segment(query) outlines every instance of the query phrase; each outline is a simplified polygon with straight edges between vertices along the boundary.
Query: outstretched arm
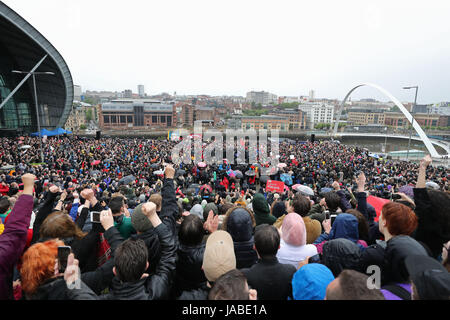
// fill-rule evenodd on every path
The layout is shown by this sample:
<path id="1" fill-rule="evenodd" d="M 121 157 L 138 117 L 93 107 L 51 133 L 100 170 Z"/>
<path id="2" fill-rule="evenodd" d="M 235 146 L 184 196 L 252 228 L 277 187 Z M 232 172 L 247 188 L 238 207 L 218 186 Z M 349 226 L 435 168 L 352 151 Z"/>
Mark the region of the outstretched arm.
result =
<path id="1" fill-rule="evenodd" d="M 175 171 L 173 167 L 169 165 L 165 170 L 165 177 L 161 194 L 162 194 L 162 205 L 161 209 L 160 218 L 163 223 L 169 227 L 169 229 L 175 232 L 175 228 L 176 222 L 175 217 L 179 209 L 177 203 L 176 194 L 174 184 L 174 180 Z"/>
<path id="2" fill-rule="evenodd" d="M 26 243 L 28 230 L 29 226 L 34 202 L 33 199 L 33 188 L 35 176 L 31 174 L 25 174 L 22 178 L 24 185 L 24 190 L 22 195 L 18 199 L 10 214 L 10 217 L 5 226 L 4 232 L 0 236 L 0 274 L 4 281 L 5 278 L 12 269 L 23 252 Z M 2 295 L 7 294 L 2 292 L 0 295 L 0 299 L 8 299 L 8 297 Z"/>
<path id="3" fill-rule="evenodd" d="M 430 155 L 426 155 L 420 162 L 419 168 L 418 179 L 416 184 L 416 188 L 425 188 L 426 186 L 426 171 L 428 166 L 432 163 L 432 159 Z"/>

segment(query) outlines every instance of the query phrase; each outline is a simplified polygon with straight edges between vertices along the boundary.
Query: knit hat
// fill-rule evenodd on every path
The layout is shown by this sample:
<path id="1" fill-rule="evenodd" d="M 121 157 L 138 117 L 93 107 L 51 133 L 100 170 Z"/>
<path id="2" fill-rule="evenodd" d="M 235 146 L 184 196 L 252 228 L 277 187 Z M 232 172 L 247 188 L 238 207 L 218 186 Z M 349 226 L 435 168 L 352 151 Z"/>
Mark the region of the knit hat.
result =
<path id="1" fill-rule="evenodd" d="M 147 216 L 143 214 L 142 209 L 143 204 L 139 204 L 134 210 L 132 215 L 131 216 L 131 222 L 134 229 L 139 232 L 144 232 L 152 228 L 153 227 Z"/>
<path id="2" fill-rule="evenodd" d="M 298 270 L 294 275 L 292 279 L 293 296 L 294 300 L 324 300 L 326 293 L 326 289 L 329 284 L 335 279 L 331 271 L 325 266 L 321 264 L 317 263 L 311 263 L 305 265 Z"/>
<path id="3" fill-rule="evenodd" d="M 191 208 L 190 213 L 196 215 L 202 220 L 203 220 L 203 209 L 202 205 L 198 204 L 196 204 Z"/>
<path id="4" fill-rule="evenodd" d="M 282 201 L 278 201 L 274 204 L 273 208 L 272 213 L 276 218 L 278 218 L 284 215 L 287 215 L 286 206 L 284 202 Z"/>
<path id="5" fill-rule="evenodd" d="M 207 204 L 207 201 L 206 200 L 202 200 L 201 204 L 204 209 Z"/>
<path id="6" fill-rule="evenodd" d="M 295 246 L 301 246 L 306 244 L 306 230 L 304 222 L 302 217 L 296 213 L 290 213 L 284 217 L 281 230 L 282 233 L 281 238 L 288 244 Z"/>
<path id="7" fill-rule="evenodd" d="M 205 248 L 202 268 L 208 281 L 213 282 L 222 275 L 231 270 L 236 269 L 236 259 L 232 237 L 227 231 L 219 230 L 214 232 L 208 237 Z"/>

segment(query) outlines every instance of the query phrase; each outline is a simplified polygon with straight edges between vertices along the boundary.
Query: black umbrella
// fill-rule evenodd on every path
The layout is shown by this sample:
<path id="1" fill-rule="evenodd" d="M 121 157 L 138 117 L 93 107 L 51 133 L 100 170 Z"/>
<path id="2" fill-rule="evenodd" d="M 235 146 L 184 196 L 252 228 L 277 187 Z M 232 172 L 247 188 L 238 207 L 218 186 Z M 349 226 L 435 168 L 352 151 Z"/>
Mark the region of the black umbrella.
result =
<path id="1" fill-rule="evenodd" d="M 262 183 L 267 183 L 267 182 L 269 179 L 269 177 L 267 176 L 262 176 L 261 175 L 260 180 Z"/>
<path id="2" fill-rule="evenodd" d="M 127 176 L 119 180 L 119 183 L 124 184 L 129 184 L 129 183 L 134 181 L 137 179 L 132 175 L 128 175 L 130 176 Z"/>
<path id="3" fill-rule="evenodd" d="M 245 175 L 250 176 L 255 176 L 256 174 L 256 172 L 252 170 L 249 170 L 245 172 Z"/>
<path id="4" fill-rule="evenodd" d="M 181 169 L 180 169 L 176 171 L 176 175 L 179 176 L 183 175 L 187 172 L 185 170 Z"/>

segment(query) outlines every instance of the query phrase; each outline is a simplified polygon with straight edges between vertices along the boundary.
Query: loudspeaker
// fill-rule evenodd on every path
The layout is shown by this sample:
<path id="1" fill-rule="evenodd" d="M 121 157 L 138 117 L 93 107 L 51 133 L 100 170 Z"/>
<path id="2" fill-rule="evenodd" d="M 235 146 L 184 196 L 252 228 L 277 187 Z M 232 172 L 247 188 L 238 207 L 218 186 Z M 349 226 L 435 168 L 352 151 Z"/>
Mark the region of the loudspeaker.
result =
<path id="1" fill-rule="evenodd" d="M 314 143 L 315 141 L 315 134 L 312 134 L 311 137 L 311 142 Z"/>
<path id="2" fill-rule="evenodd" d="M 101 138 L 101 131 L 96 131 L 96 140 L 100 140 Z"/>

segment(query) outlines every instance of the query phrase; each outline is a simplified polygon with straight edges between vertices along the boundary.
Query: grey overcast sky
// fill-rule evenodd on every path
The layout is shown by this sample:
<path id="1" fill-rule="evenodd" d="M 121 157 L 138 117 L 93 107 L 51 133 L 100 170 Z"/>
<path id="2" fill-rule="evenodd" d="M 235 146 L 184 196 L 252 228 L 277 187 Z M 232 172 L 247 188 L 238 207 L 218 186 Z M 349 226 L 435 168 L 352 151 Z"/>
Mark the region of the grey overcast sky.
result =
<path id="1" fill-rule="evenodd" d="M 83 90 L 105 90 L 120 91 L 131 89 L 137 93 L 137 84 L 144 84 L 147 95 L 165 92 L 181 94 L 245 95 L 248 90 L 264 90 L 279 95 L 307 95 L 312 88 L 318 97 L 342 99 L 351 88 L 361 82 L 370 82 L 380 85 L 402 101 L 413 101 L 415 90 L 401 90 L 404 85 L 419 85 L 418 103 L 431 103 L 450 100 L 450 0 L 383 0 L 371 1 L 319 0 L 315 1 L 259 0 L 163 0 L 159 1 L 125 0 L 4 0 L 4 2 L 30 23 L 48 39 L 64 57 L 71 71 L 75 84 L 81 85 Z M 363 88 L 352 95 L 352 99 L 375 98 L 384 101 L 389 100 L 372 89 Z"/>

